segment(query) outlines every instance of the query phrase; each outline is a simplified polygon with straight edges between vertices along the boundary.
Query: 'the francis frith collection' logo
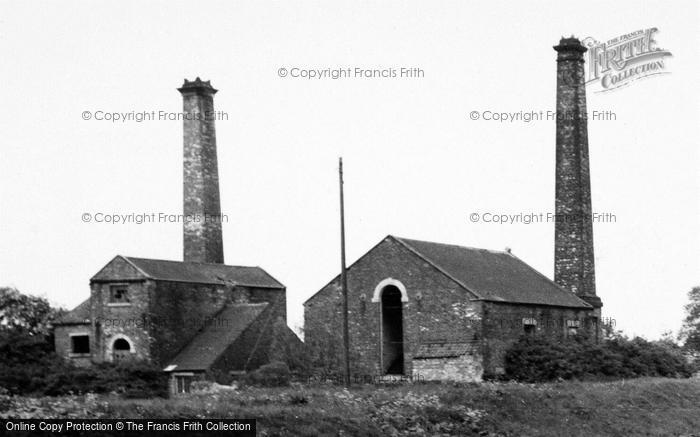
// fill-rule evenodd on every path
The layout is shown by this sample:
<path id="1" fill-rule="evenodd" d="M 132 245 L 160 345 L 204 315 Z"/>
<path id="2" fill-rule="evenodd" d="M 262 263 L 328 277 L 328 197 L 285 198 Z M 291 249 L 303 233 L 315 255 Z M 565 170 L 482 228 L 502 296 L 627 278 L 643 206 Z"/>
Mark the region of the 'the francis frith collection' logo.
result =
<path id="1" fill-rule="evenodd" d="M 606 92 L 626 86 L 639 79 L 655 75 L 668 74 L 665 58 L 672 56 L 671 52 L 657 46 L 655 35 L 659 30 L 655 28 L 649 28 L 622 35 L 604 42 L 600 42 L 591 37 L 586 38 L 581 42 L 589 49 L 586 53 L 586 85 L 593 88 L 593 92 Z"/>

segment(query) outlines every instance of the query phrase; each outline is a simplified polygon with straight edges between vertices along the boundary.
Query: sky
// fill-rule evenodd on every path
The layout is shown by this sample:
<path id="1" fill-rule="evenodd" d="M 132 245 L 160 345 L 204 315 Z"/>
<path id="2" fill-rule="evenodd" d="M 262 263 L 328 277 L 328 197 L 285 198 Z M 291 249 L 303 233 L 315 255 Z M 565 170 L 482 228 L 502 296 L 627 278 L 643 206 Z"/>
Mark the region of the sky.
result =
<path id="1" fill-rule="evenodd" d="M 607 2 L 345 1 L 99 2 L 42 2 L 0 0 L 0 70 L 4 103 L 0 108 L 0 286 L 12 286 L 70 309 L 89 297 L 89 278 L 116 255 L 179 260 L 182 255 L 182 226 L 180 222 L 118 223 L 97 222 L 97 216 L 182 213 L 182 121 L 172 120 L 135 121 L 138 113 L 175 114 L 183 109 L 178 87 L 198 76 L 218 89 L 214 107 L 221 112 L 216 122 L 226 264 L 261 266 L 287 286 L 289 325 L 298 331 L 303 323 L 303 303 L 340 271 L 337 160 L 342 155 L 345 167 L 347 255 L 350 264 L 387 235 L 500 250 L 506 248 L 547 276 L 553 277 L 553 223 L 493 223 L 487 217 L 552 213 L 554 205 L 555 121 L 496 121 L 486 114 L 550 111 L 555 109 L 556 53 L 552 48 L 564 34 L 604 41 L 641 29 L 656 28 L 656 43 L 673 54 L 665 59 L 665 74 L 648 77 L 611 92 L 588 92 L 588 111 L 611 111 L 615 118 L 588 121 L 593 210 L 615 216 L 594 224 L 597 291 L 604 303 L 603 314 L 626 333 L 654 338 L 680 327 L 688 290 L 700 283 L 700 193 L 698 139 L 698 4 L 694 2 Z M 308 78 L 310 70 L 396 70 L 396 77 Z M 126 114 L 127 120 L 108 120 L 110 113 Z M 415 72 L 417 77 L 400 77 L 401 70 Z"/>

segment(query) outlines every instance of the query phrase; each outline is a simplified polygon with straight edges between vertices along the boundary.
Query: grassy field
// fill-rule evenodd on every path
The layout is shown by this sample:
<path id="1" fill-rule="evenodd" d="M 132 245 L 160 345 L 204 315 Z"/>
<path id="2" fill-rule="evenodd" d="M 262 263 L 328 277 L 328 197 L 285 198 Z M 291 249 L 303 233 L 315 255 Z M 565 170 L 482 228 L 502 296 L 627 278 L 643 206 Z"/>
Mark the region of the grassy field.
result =
<path id="1" fill-rule="evenodd" d="M 673 379 L 648 378 L 613 382 L 568 382 L 545 384 L 490 383 L 460 385 L 423 383 L 387 386 L 357 386 L 348 391 L 338 387 L 323 387 L 249 388 L 205 394 L 193 394 L 171 399 L 123 399 L 116 396 L 98 396 L 94 395 L 38 398 L 0 396 L 0 417 L 47 418 L 51 417 L 178 418 L 258 418 L 258 436 L 315 435 L 410 436 L 434 435 L 477 436 L 700 436 L 700 379 L 677 380 Z"/>

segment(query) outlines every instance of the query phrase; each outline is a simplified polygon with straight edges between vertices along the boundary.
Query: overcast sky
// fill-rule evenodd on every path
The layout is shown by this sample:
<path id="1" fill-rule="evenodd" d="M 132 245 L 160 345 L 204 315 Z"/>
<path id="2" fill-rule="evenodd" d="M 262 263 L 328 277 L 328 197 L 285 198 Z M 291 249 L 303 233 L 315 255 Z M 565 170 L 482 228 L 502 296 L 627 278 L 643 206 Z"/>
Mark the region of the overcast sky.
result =
<path id="1" fill-rule="evenodd" d="M 182 213 L 182 123 L 178 121 L 113 122 L 95 119 L 97 112 L 181 112 L 180 87 L 184 78 L 210 80 L 218 90 L 214 107 L 227 115 L 216 124 L 223 214 L 229 217 L 223 228 L 226 264 L 261 266 L 287 286 L 289 325 L 297 329 L 303 323 L 302 303 L 339 272 L 337 157 L 345 157 L 347 253 L 351 263 L 388 234 L 411 238 L 501 250 L 505 248 L 551 278 L 553 274 L 553 223 L 500 224 L 469 221 L 470 214 L 546 214 L 554 208 L 555 121 L 501 122 L 469 119 L 471 111 L 520 112 L 553 110 L 555 105 L 556 43 L 563 34 L 606 40 L 641 29 L 657 27 L 656 44 L 674 54 L 665 60 L 667 74 L 650 77 L 613 92 L 588 94 L 588 110 L 613 111 L 615 119 L 589 122 L 593 209 L 616 216 L 614 222 L 594 224 L 597 290 L 604 303 L 603 314 L 628 333 L 653 337 L 680 326 L 687 290 L 700 283 L 700 198 L 698 138 L 698 4 L 692 1 L 669 3 L 636 1 L 596 2 L 353 1 L 207 2 L 0 2 L 0 48 L 3 103 L 0 107 L 0 285 L 11 285 L 71 309 L 89 296 L 89 278 L 117 254 L 179 260 L 182 255 L 182 223 L 108 224 L 82 221 L 83 214 Z M 291 78 L 292 69 L 357 68 L 366 69 L 421 68 L 424 77 L 317 79 Z"/>

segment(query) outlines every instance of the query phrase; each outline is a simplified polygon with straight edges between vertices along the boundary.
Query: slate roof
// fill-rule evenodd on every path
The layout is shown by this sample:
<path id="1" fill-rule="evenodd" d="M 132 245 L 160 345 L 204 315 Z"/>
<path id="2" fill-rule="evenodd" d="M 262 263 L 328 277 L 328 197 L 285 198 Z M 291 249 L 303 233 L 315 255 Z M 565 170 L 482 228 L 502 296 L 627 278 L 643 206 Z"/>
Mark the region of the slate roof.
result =
<path id="1" fill-rule="evenodd" d="M 267 288 L 284 288 L 284 286 L 264 270 L 259 267 L 234 266 L 219 264 L 173 261 L 130 257 L 122 256 L 126 261 L 130 263 L 150 279 L 180 282 L 187 282 L 222 285 L 226 284 Z"/>
<path id="2" fill-rule="evenodd" d="M 85 324 L 90 323 L 90 299 L 88 298 L 72 310 L 63 315 L 64 316 L 57 320 L 55 324 L 59 325 L 62 324 Z"/>
<path id="3" fill-rule="evenodd" d="M 197 335 L 172 359 L 168 362 L 167 371 L 200 371 L 209 369 L 227 348 L 252 324 L 268 305 L 267 303 L 257 303 L 255 304 L 231 304 L 226 307 L 213 318 L 211 323 L 207 326 Z M 249 353 L 252 351 L 244 351 Z"/>
<path id="4" fill-rule="evenodd" d="M 509 252 L 504 252 L 408 239 L 390 236 L 420 257 L 451 278 L 480 299 L 490 301 L 585 308 L 592 307 L 571 292 L 564 289 Z"/>
<path id="5" fill-rule="evenodd" d="M 423 343 L 419 344 L 417 352 L 413 357 L 414 359 L 429 358 L 449 358 L 461 356 L 469 352 L 471 348 L 470 343 L 460 343 L 440 342 L 438 343 Z"/>

